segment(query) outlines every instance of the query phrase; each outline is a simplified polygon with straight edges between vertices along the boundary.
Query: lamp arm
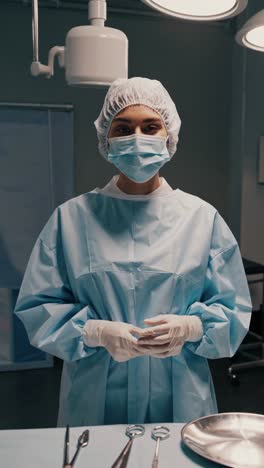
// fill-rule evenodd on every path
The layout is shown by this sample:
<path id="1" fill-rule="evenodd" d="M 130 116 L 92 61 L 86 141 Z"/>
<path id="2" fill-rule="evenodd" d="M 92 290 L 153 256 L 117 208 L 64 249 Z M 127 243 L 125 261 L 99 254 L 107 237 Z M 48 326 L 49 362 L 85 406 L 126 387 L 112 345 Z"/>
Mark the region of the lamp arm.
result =
<path id="1" fill-rule="evenodd" d="M 33 52 L 33 62 L 39 62 L 39 42 L 38 23 L 38 0 L 32 0 L 32 32 Z"/>
<path id="2" fill-rule="evenodd" d="M 57 55 L 58 55 L 58 60 L 60 67 L 64 67 L 65 61 L 65 48 L 61 46 L 55 46 L 50 49 L 48 56 L 48 65 L 45 65 L 39 62 L 32 62 L 31 67 L 31 73 L 33 76 L 37 76 L 41 74 L 45 74 L 47 78 L 51 78 L 54 74 L 54 60 Z"/>
<path id="3" fill-rule="evenodd" d="M 55 46 L 50 49 L 48 57 L 48 65 L 42 64 L 39 60 L 39 41 L 38 18 L 38 0 L 32 0 L 32 31 L 33 53 L 33 60 L 31 66 L 31 75 L 36 76 L 42 74 L 46 75 L 49 79 L 54 73 L 54 59 L 57 54 L 60 67 L 64 67 L 64 47 L 59 46 Z"/>

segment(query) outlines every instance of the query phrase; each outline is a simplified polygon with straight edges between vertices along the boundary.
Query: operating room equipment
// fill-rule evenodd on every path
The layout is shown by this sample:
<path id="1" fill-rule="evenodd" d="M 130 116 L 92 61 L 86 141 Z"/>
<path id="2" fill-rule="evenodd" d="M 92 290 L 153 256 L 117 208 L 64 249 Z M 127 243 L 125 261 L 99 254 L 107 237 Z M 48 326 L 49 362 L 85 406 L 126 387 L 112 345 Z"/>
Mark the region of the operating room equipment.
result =
<path id="1" fill-rule="evenodd" d="M 145 430 L 144 426 L 136 424 L 132 425 L 131 425 L 126 428 L 126 434 L 129 438 L 128 442 L 120 454 L 111 467 L 112 468 L 125 468 L 127 465 L 130 453 L 133 443 L 134 439 L 137 437 L 143 436 L 145 432 Z"/>
<path id="2" fill-rule="evenodd" d="M 145 4 L 163 14 L 183 20 L 199 22 L 216 21 L 232 18 L 242 13 L 246 8 L 248 4 L 248 0 L 216 0 L 212 1 L 208 0 L 140 0 Z M 264 10 L 261 10 L 249 18 L 246 22 L 236 34 L 235 39 L 239 45 L 250 48 L 254 50 L 264 52 Z"/>
<path id="3" fill-rule="evenodd" d="M 252 49 L 258 51 L 264 52 L 264 9 L 263 9 L 257 13 L 247 20 L 240 30 L 236 33 L 236 40 L 238 44 Z"/>
<path id="4" fill-rule="evenodd" d="M 112 82 L 118 78 L 127 78 L 128 74 L 128 41 L 126 36 L 122 31 L 104 26 L 107 15 L 107 9 L 106 0 L 90 0 L 88 6 L 88 15 L 91 25 L 81 26 L 73 28 L 67 33 L 65 46 L 55 46 L 50 49 L 48 56 L 48 64 L 44 65 L 39 60 L 38 6 L 38 0 L 32 0 L 33 60 L 31 66 L 31 72 L 33 76 L 44 75 L 49 79 L 54 73 L 54 60 L 57 55 L 60 66 L 65 68 L 65 75 L 67 84 L 74 86 L 109 86 Z"/>
<path id="5" fill-rule="evenodd" d="M 74 27 L 66 34 L 65 46 L 53 46 L 49 51 L 47 64 L 41 63 L 39 57 L 38 4 L 38 0 L 32 0 L 32 29 L 33 59 L 30 67 L 32 76 L 45 75 L 48 79 L 54 75 L 54 61 L 57 56 L 59 66 L 65 69 L 65 76 L 67 85 L 83 87 L 87 86 L 106 87 L 118 78 L 128 78 L 128 38 L 122 31 L 104 26 L 107 16 L 107 7 L 106 0 L 89 0 L 88 9 L 89 25 Z M 239 14 L 246 8 L 248 0 L 224 0 L 211 2 L 207 0 L 194 0 L 187 2 L 183 0 L 141 0 L 147 5 L 163 14 L 186 20 L 204 22 L 231 18 Z M 236 35 L 236 39 L 239 44 L 264 52 L 264 15 L 262 10 L 251 18 Z"/>
<path id="6" fill-rule="evenodd" d="M 229 467 L 230 468 L 263 468 L 264 464 L 264 416 L 259 414 L 247 413 L 235 413 L 222 413 L 210 415 L 190 422 L 182 428 L 181 435 L 183 442 L 193 451 L 205 458 Z"/>
<path id="7" fill-rule="evenodd" d="M 168 439 L 170 436 L 170 430 L 168 427 L 164 426 L 156 426 L 151 432 L 151 436 L 156 442 L 155 452 L 152 464 L 152 468 L 158 468 L 159 454 L 160 441 Z"/>
<path id="8" fill-rule="evenodd" d="M 64 436 L 65 428 L 38 428 L 40 429 L 0 430 L 0 450 L 1 468 L 45 468 L 62 468 L 62 458 L 61 443 Z M 88 449 L 83 451 L 74 468 L 110 468 L 111 462 L 117 452 L 121 450 L 120 446 L 127 425 L 105 425 L 103 426 L 93 426 L 92 431 L 92 439 Z M 193 452 L 187 449 L 181 441 L 180 431 L 184 424 L 178 423 L 167 423 L 167 427 L 171 429 L 171 437 L 161 444 L 160 453 L 160 468 L 209 468 L 216 468 L 216 464 L 205 459 L 201 459 Z M 136 441 L 130 454 L 128 468 L 151 468 L 154 449 L 154 443 L 150 436 L 153 424 L 145 424 L 146 433 L 144 437 Z M 77 435 L 80 428 L 71 428 L 71 434 Z"/>
<path id="9" fill-rule="evenodd" d="M 70 434 L 70 430 L 69 425 L 67 425 L 65 433 L 64 448 L 64 455 L 63 468 L 71 468 L 73 467 L 75 463 L 81 448 L 83 448 L 87 446 L 89 442 L 89 430 L 85 430 L 79 437 L 77 443 L 77 447 L 75 452 L 70 462 L 69 454 Z"/>
<path id="10" fill-rule="evenodd" d="M 162 13 L 182 20 L 197 21 L 204 22 L 231 18 L 241 13 L 247 7 L 248 0 L 213 0 L 215 1 L 208 0 L 140 0 L 144 3 L 156 10 Z"/>

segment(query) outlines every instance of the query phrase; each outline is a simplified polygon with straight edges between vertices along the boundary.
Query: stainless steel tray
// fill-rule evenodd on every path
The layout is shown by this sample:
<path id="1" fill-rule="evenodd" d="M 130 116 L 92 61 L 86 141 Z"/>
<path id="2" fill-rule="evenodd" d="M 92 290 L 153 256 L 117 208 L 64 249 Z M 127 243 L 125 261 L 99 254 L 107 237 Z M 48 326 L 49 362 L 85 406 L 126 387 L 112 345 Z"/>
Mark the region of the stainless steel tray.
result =
<path id="1" fill-rule="evenodd" d="M 264 468 L 264 416 L 262 415 L 247 413 L 221 413 L 213 415 L 207 416 L 191 422 L 185 425 L 181 432 L 183 442 L 192 450 L 203 457 L 210 460 L 232 468 Z"/>

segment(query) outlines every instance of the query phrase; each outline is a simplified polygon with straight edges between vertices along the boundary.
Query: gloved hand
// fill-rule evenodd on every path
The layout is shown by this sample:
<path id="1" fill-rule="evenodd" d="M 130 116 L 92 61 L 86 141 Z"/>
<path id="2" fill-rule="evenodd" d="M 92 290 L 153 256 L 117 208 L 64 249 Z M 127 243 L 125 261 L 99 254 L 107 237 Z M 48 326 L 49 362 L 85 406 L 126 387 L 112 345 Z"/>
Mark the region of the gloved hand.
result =
<path id="1" fill-rule="evenodd" d="M 146 354 L 144 348 L 138 346 L 136 338 L 131 335 L 134 334 L 141 335 L 143 330 L 130 324 L 120 322 L 101 320 L 95 320 L 91 319 L 85 323 L 83 331 L 83 339 L 85 344 L 90 347 L 95 347 L 100 346 L 105 347 L 115 361 L 122 362 L 141 355 Z"/>
<path id="2" fill-rule="evenodd" d="M 198 341 L 202 338 L 203 332 L 202 322 L 197 316 L 185 316 L 168 314 L 166 315 L 160 315 L 143 321 L 148 325 L 154 325 L 151 327 L 147 328 L 142 332 L 140 334 L 140 338 L 138 341 L 138 345 L 145 349 L 145 353 L 152 356 L 162 358 L 179 355 L 185 342 L 188 341 L 193 342 Z"/>

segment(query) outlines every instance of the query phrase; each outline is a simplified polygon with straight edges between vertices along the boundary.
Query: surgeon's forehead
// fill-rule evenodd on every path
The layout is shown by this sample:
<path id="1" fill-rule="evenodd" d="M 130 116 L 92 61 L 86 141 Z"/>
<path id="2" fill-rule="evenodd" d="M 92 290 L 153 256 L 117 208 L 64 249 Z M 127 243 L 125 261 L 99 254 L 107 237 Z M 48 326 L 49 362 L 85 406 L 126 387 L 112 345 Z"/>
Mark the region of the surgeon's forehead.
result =
<path id="1" fill-rule="evenodd" d="M 113 120 L 113 122 L 122 122 L 120 121 L 126 122 L 124 121 L 131 122 L 137 120 L 146 121 L 146 122 L 150 121 L 154 121 L 158 122 L 163 123 L 161 118 L 157 112 L 156 112 L 152 109 L 146 106 L 142 105 L 132 105 L 127 107 L 118 113 Z"/>

